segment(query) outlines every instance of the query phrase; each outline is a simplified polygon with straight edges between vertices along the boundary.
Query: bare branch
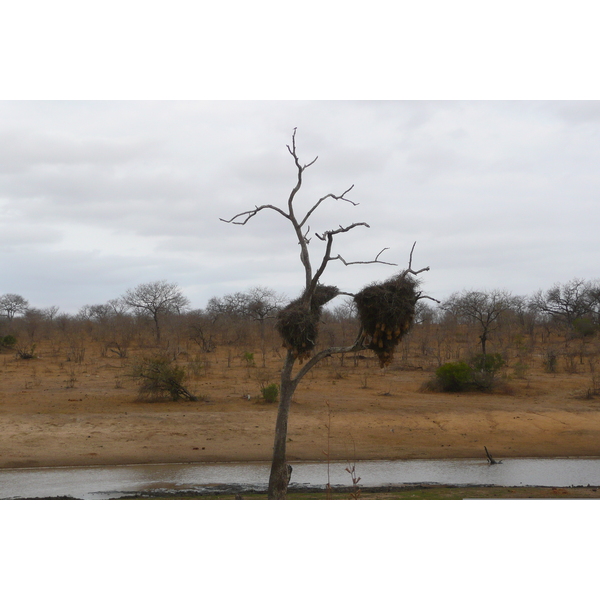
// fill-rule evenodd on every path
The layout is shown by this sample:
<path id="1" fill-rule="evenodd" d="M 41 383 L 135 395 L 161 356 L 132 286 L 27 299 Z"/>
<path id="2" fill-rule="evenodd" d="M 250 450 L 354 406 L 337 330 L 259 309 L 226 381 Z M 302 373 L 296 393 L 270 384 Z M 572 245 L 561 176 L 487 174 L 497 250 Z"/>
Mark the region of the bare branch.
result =
<path id="1" fill-rule="evenodd" d="M 441 304 L 442 303 L 438 300 L 432 297 L 425 295 L 419 295 L 417 299 L 417 301 L 423 299 L 428 299 L 433 301 L 439 304 Z"/>
<path id="2" fill-rule="evenodd" d="M 382 264 L 392 266 L 397 266 L 397 264 L 383 261 L 379 260 L 379 258 L 384 251 L 390 248 L 384 248 L 379 252 L 374 260 L 368 261 L 354 261 L 348 262 L 340 255 L 331 258 L 328 260 L 339 260 L 346 266 L 358 264 Z"/>
<path id="3" fill-rule="evenodd" d="M 308 226 L 307 229 L 306 233 L 303 234 L 303 238 L 307 245 L 308 244 L 309 244 L 311 240 L 312 239 L 308 237 L 308 235 L 310 231 L 310 226 Z"/>
<path id="4" fill-rule="evenodd" d="M 306 298 L 310 297 L 316 288 L 319 280 L 329 262 L 333 260 L 342 260 L 346 265 L 351 264 L 370 264 L 376 262 L 382 264 L 392 264 L 377 260 L 381 253 L 381 251 L 377 256 L 375 261 L 364 262 L 360 263 L 348 263 L 339 255 L 336 257 L 331 258 L 331 250 L 333 242 L 333 236 L 340 233 L 345 233 L 356 227 L 360 226 L 371 227 L 366 223 L 362 222 L 360 223 L 355 223 L 346 227 L 340 225 L 338 229 L 327 231 L 322 234 L 314 234 L 322 241 L 326 241 L 327 245 L 321 264 L 316 273 L 307 285 L 305 293 Z"/>
<path id="5" fill-rule="evenodd" d="M 412 267 L 412 261 L 414 249 L 416 245 L 416 241 L 415 241 L 411 249 L 409 257 L 409 263 L 408 268 L 411 269 Z"/>
<path id="6" fill-rule="evenodd" d="M 331 236 L 341 233 L 345 233 L 356 227 L 360 226 L 364 226 L 370 228 L 368 224 L 364 222 L 359 223 L 354 223 L 350 226 L 344 227 L 340 225 L 338 229 L 336 230 L 325 231 L 323 234 L 319 235 L 320 234 L 314 234 L 322 241 L 324 241 Z"/>
<path id="7" fill-rule="evenodd" d="M 307 164 L 302 167 L 299 162 L 296 152 L 296 145 L 295 140 L 297 128 L 294 128 L 292 136 L 292 148 L 287 144 L 287 148 L 290 153 L 295 160 L 297 167 L 302 171 L 314 164 L 318 158 L 317 155 L 311 162 Z"/>
<path id="8" fill-rule="evenodd" d="M 240 225 L 244 225 L 253 217 L 259 212 L 265 209 L 270 209 L 275 211 L 279 213 L 286 218 L 290 220 L 290 216 L 278 207 L 271 205 L 262 205 L 260 206 L 256 206 L 254 210 L 245 211 L 238 214 L 228 220 L 221 218 L 220 217 L 220 221 L 233 224 Z M 239 221 L 236 219 L 242 219 L 240 218 L 245 217 L 243 220 Z"/>
<path id="9" fill-rule="evenodd" d="M 339 196 L 331 193 L 319 199 L 311 209 L 307 213 L 303 219 L 300 224 L 302 226 L 309 218 L 312 214 L 322 202 L 329 198 L 337 200 L 342 200 L 351 204 L 354 206 L 358 206 L 359 203 L 354 202 L 344 197 L 353 189 L 354 185 L 353 185 L 345 191 Z"/>
<path id="10" fill-rule="evenodd" d="M 416 245 L 416 240 L 413 244 L 409 257 L 409 263 L 408 268 L 403 271 L 400 275 L 401 278 L 408 274 L 417 275 L 423 272 L 431 270 L 429 266 L 416 271 L 412 269 L 412 261 L 414 249 Z"/>
<path id="11" fill-rule="evenodd" d="M 327 357 L 337 354 L 342 354 L 359 351 L 367 349 L 364 343 L 365 336 L 361 326 L 361 328 L 353 345 L 344 347 L 332 347 L 324 349 L 316 354 L 299 370 L 294 379 L 294 383 L 297 385 L 300 381 L 318 362 Z"/>
<path id="12" fill-rule="evenodd" d="M 317 155 L 312 161 L 307 164 L 303 165 L 305 166 L 300 165 L 299 159 L 296 154 L 295 142 L 294 140 L 293 147 L 292 149 L 288 144 L 287 146 L 288 150 L 290 153 L 294 158 L 296 165 L 297 166 L 299 170 L 303 171 L 314 164 L 317 161 L 318 157 Z M 295 139 L 295 129 L 294 132 L 294 136 L 293 136 Z"/>

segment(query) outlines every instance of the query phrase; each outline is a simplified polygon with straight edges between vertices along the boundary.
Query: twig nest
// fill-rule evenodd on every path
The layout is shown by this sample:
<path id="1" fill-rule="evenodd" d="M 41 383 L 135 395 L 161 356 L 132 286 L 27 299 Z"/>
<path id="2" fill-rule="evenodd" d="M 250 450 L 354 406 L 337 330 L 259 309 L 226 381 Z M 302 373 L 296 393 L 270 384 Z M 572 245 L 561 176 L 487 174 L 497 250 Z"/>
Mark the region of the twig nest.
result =
<path id="1" fill-rule="evenodd" d="M 280 311 L 277 318 L 276 328 L 283 340 L 283 345 L 302 361 L 310 356 L 316 344 L 319 324 L 323 306 L 340 293 L 336 286 L 327 286 L 319 284 L 314 291 L 308 307 L 305 299 L 301 297 L 293 301 Z"/>
<path id="2" fill-rule="evenodd" d="M 367 336 L 366 347 L 374 351 L 378 358 L 382 368 L 391 363 L 396 346 L 411 327 L 415 316 L 415 305 L 419 295 L 417 290 L 418 282 L 408 275 L 392 278 L 380 284 L 374 284 L 366 287 L 354 296 L 359 318 L 364 332 Z"/>
<path id="3" fill-rule="evenodd" d="M 329 286 L 318 284 L 312 296 L 311 303 L 311 307 L 315 310 L 321 310 L 323 306 L 333 299 L 339 295 L 339 289 L 335 286 Z"/>

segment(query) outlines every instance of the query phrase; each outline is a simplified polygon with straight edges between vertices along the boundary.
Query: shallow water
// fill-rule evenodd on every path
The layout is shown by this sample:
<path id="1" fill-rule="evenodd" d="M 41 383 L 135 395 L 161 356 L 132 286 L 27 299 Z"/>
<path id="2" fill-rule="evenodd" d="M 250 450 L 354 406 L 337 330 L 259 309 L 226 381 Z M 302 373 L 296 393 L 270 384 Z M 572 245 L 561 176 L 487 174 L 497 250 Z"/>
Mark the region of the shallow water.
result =
<path id="1" fill-rule="evenodd" d="M 175 464 L 9 469 L 0 470 L 0 499 L 8 499 L 67 496 L 84 499 L 102 499 L 115 498 L 134 493 L 163 490 L 183 490 L 230 489 L 266 490 L 269 474 L 269 463 L 204 463 L 200 464 Z M 499 465 L 489 465 L 486 461 L 473 459 L 439 460 L 360 461 L 356 463 L 356 475 L 361 478 L 358 485 L 367 487 L 421 483 L 431 483 L 461 485 L 544 486 L 562 487 L 591 485 L 600 487 L 600 458 L 557 459 L 523 458 L 509 459 Z M 325 486 L 328 480 L 327 463 L 293 463 L 293 472 L 290 486 Z M 329 464 L 330 485 L 352 485 L 347 462 Z"/>

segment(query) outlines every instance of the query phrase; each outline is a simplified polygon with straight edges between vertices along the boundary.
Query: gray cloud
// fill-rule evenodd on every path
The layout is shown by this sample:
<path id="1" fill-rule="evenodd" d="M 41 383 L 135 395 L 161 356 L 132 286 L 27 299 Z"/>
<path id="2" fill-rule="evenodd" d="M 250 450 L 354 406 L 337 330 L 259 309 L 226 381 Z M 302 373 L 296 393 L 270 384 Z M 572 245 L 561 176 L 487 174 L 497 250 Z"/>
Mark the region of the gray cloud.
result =
<path id="1" fill-rule="evenodd" d="M 464 288 L 503 287 L 524 294 L 573 277 L 597 278 L 600 171 L 600 102 L 178 102 L 0 102 L 0 212 L 2 216 L 0 277 L 6 292 L 19 293 L 38 305 L 56 304 L 67 310 L 118 296 L 134 284 L 157 279 L 176 280 L 199 308 L 211 297 L 253 285 L 269 285 L 293 296 L 303 284 L 297 244 L 287 221 L 271 211 L 261 213 L 242 228 L 219 221 L 266 202 L 284 207 L 297 175 L 286 147 L 296 126 L 298 150 L 302 163 L 318 160 L 305 174 L 304 186 L 297 199 L 297 211 L 306 210 L 321 196 L 355 186 L 349 196 L 358 206 L 328 200 L 314 216 L 310 234 L 364 220 L 372 226 L 338 238 L 335 249 L 349 260 L 369 260 L 385 246 L 387 259 L 404 266 L 413 241 L 418 241 L 415 259 L 432 267 L 424 282 L 431 294 L 441 296 Z M 392 274 L 393 268 L 378 266 L 347 267 L 333 262 L 325 279 L 349 290 Z M 323 246 L 314 237 L 310 247 L 318 262 Z"/>

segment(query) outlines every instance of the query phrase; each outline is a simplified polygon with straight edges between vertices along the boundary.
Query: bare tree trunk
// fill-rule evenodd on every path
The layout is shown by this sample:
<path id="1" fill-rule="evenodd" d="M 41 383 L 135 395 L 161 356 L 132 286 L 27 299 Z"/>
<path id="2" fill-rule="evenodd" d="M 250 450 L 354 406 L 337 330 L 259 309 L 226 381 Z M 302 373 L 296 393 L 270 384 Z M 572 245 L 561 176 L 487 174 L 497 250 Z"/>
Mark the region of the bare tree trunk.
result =
<path id="1" fill-rule="evenodd" d="M 298 383 L 292 379 L 292 371 L 295 359 L 291 351 L 288 351 L 281 374 L 280 398 L 275 431 L 273 453 L 268 492 L 268 499 L 285 499 L 289 480 L 289 472 L 286 457 L 286 446 L 289 411 L 294 392 Z"/>
<path id="2" fill-rule="evenodd" d="M 486 350 L 487 334 L 485 330 L 484 332 L 480 337 L 481 344 L 482 350 L 482 354 L 485 358 L 486 354 Z"/>
<path id="3" fill-rule="evenodd" d="M 262 361 L 262 367 L 265 368 L 266 366 L 266 352 L 265 329 L 265 318 L 259 320 L 260 330 L 261 347 Z"/>
<path id="4" fill-rule="evenodd" d="M 161 339 L 161 335 L 158 317 L 157 313 L 153 314 L 153 318 L 155 325 L 156 339 L 157 343 L 160 343 Z"/>

